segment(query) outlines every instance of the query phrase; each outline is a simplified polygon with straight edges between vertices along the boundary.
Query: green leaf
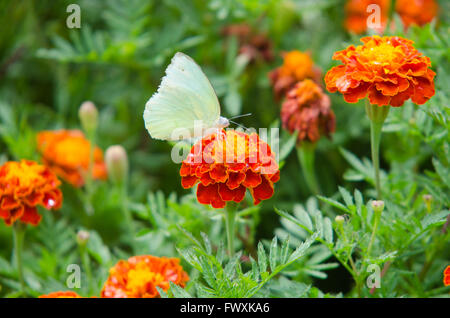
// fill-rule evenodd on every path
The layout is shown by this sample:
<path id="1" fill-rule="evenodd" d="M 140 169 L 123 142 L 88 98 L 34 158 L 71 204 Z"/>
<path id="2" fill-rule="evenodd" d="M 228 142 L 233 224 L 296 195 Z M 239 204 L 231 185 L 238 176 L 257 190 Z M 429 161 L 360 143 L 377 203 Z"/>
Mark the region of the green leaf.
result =
<path id="1" fill-rule="evenodd" d="M 329 243 L 333 243 L 333 230 L 331 220 L 327 217 L 324 218 L 323 227 L 325 240 Z"/>
<path id="2" fill-rule="evenodd" d="M 277 237 L 275 236 L 272 241 L 270 248 L 269 257 L 269 261 L 270 267 L 272 271 L 276 268 L 277 264 L 278 255 L 277 242 Z"/>
<path id="3" fill-rule="evenodd" d="M 350 213 L 350 210 L 345 206 L 339 202 L 335 200 L 319 195 L 317 197 L 322 201 L 327 203 L 347 213 Z"/>
<path id="4" fill-rule="evenodd" d="M 267 259 L 265 251 L 262 243 L 260 241 L 258 244 L 258 249 L 257 253 L 258 257 L 259 270 L 261 274 L 267 271 Z"/>
<path id="5" fill-rule="evenodd" d="M 182 288 L 171 281 L 169 282 L 170 286 L 170 292 L 172 293 L 175 298 L 192 298 L 192 296 Z"/>

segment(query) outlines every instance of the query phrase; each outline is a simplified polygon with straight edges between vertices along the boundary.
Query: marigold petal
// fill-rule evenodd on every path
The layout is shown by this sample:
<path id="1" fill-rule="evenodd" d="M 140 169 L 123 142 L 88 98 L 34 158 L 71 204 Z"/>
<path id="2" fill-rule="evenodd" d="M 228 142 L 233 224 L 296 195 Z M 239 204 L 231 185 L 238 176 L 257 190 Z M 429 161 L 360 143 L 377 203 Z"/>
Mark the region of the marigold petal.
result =
<path id="1" fill-rule="evenodd" d="M 181 179 L 181 183 L 183 188 L 186 189 L 191 188 L 198 182 L 198 178 L 195 176 L 183 176 Z"/>

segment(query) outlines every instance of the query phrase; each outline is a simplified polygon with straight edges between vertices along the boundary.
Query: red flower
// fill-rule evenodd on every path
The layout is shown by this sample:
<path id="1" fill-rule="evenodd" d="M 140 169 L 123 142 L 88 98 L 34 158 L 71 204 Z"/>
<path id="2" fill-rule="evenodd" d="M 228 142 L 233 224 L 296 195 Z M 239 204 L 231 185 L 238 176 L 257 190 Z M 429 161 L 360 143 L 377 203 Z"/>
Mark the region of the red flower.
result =
<path id="1" fill-rule="evenodd" d="M 322 88 L 311 80 L 307 79 L 297 83 L 295 87 L 289 91 L 282 106 L 281 113 L 282 126 L 291 133 L 298 131 L 298 142 L 307 141 L 313 143 L 317 142 L 322 134 L 330 137 L 331 133 L 335 131 L 335 116 L 330 107 L 330 100 L 328 96 L 324 94 Z"/>
<path id="2" fill-rule="evenodd" d="M 10 225 L 19 220 L 25 223 L 36 225 L 41 221 L 41 215 L 36 211 L 39 204 L 47 209 L 60 209 L 62 202 L 62 192 L 59 190 L 60 182 L 54 174 L 48 168 L 33 161 L 23 160 L 19 162 L 10 161 L 0 167 L 0 218 L 3 218 L 6 224 Z"/>
<path id="3" fill-rule="evenodd" d="M 430 69 L 431 63 L 430 59 L 418 51 L 413 46 L 413 41 L 398 37 L 388 37 L 372 36 L 360 39 L 364 44 L 356 47 L 352 45 L 345 49 L 334 54 L 333 59 L 342 61 L 344 65 L 337 66 L 328 71 L 325 77 L 326 87 L 331 92 L 340 91 L 344 96 L 345 102 L 354 103 L 368 96 L 370 103 L 376 105 L 402 106 L 405 101 L 410 98 L 415 104 L 424 104 L 435 94 L 434 83 L 435 72 Z"/>
<path id="4" fill-rule="evenodd" d="M 432 21 L 437 15 L 439 7 L 435 0 L 396 0 L 396 11 L 400 16 L 406 28 L 413 24 L 421 26 Z"/>
<path id="5" fill-rule="evenodd" d="M 273 196 L 274 190 L 273 184 L 279 180 L 279 172 L 275 157 L 270 148 L 256 133 L 249 134 L 232 130 L 222 130 L 217 133 L 207 136 L 193 146 L 189 155 L 183 162 L 180 171 L 182 187 L 186 189 L 194 187 L 198 182 L 197 193 L 197 200 L 203 204 L 209 204 L 214 208 L 224 208 L 227 201 L 241 202 L 244 198 L 247 189 L 249 189 L 256 204 Z"/>
<path id="6" fill-rule="evenodd" d="M 445 286 L 450 286 L 450 266 L 447 266 L 445 270 L 444 271 L 444 277 L 443 281 Z"/>
<path id="7" fill-rule="evenodd" d="M 159 293 L 156 287 L 159 287 L 165 291 L 169 290 L 169 281 L 182 287 L 184 287 L 189 278 L 187 274 L 179 264 L 179 259 L 175 258 L 159 257 L 148 255 L 130 257 L 128 261 L 120 260 L 114 267 L 110 269 L 110 274 L 101 292 L 101 298 L 155 298 L 159 297 Z"/>
<path id="8" fill-rule="evenodd" d="M 84 298 L 72 291 L 56 291 L 58 292 L 53 292 L 45 295 L 41 295 L 37 298 Z"/>

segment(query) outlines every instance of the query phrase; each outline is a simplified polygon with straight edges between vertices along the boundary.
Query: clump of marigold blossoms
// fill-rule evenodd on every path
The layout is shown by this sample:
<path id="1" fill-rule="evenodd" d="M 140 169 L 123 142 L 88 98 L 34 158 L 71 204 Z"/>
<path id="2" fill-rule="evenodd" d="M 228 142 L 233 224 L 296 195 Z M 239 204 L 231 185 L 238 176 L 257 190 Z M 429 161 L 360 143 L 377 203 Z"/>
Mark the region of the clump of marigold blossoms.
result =
<path id="1" fill-rule="evenodd" d="M 335 131 L 335 116 L 330 106 L 330 99 L 323 91 L 321 87 L 311 80 L 307 79 L 296 84 L 295 87 L 288 92 L 285 100 L 282 105 L 281 113 L 282 127 L 292 133 L 298 131 L 298 143 L 305 141 L 313 143 L 317 142 L 322 134 L 328 137 Z"/>
<path id="2" fill-rule="evenodd" d="M 19 161 L 21 162 L 9 161 L 0 167 L 0 218 L 3 218 L 6 224 L 10 225 L 19 220 L 24 223 L 36 225 L 40 222 L 41 216 L 37 211 L 37 206 L 42 206 L 47 209 L 60 209 L 62 202 L 62 193 L 59 188 L 60 182 L 53 172 L 48 168 L 35 162 L 26 160 Z"/>
<path id="3" fill-rule="evenodd" d="M 89 170 L 90 155 L 91 149 L 90 142 L 85 137 L 83 133 L 79 130 L 58 130 L 56 131 L 43 131 L 39 133 L 37 137 L 38 149 L 42 156 L 43 162 L 60 177 L 75 187 L 80 187 L 84 185 L 86 176 Z M 92 173 L 93 179 L 105 179 L 107 176 L 105 164 L 103 158 L 103 154 L 100 148 L 94 146 Z"/>
<path id="4" fill-rule="evenodd" d="M 406 28 L 413 24 L 421 26 L 430 22 L 437 16 L 439 6 L 435 0 L 397 0 L 395 8 L 397 13 L 399 14 Z"/>
<path id="5" fill-rule="evenodd" d="M 296 50 L 293 51 L 282 53 L 283 59 L 283 65 L 277 68 L 269 73 L 269 78 L 273 87 L 273 90 L 276 98 L 279 99 L 285 95 L 297 82 L 308 78 L 319 82 L 321 76 L 321 72 L 314 64 L 309 54 Z"/>
<path id="6" fill-rule="evenodd" d="M 110 269 L 110 274 L 101 292 L 101 298 L 156 298 L 160 296 L 156 286 L 165 291 L 168 290 L 170 286 L 169 282 L 184 287 L 189 278 L 187 273 L 183 269 L 179 263 L 179 259 L 175 258 L 159 257 L 148 255 L 130 257 L 128 261 L 120 260 L 114 267 Z"/>
<path id="7" fill-rule="evenodd" d="M 447 266 L 445 270 L 444 271 L 444 277 L 443 281 L 445 286 L 450 286 L 450 266 Z"/>
<path id="8" fill-rule="evenodd" d="M 247 188 L 253 197 L 255 205 L 262 200 L 270 199 L 274 192 L 274 183 L 279 180 L 279 171 L 274 154 L 266 142 L 261 140 L 256 133 L 247 134 L 243 132 L 232 130 L 222 130 L 216 133 L 208 135 L 194 145 L 190 153 L 182 163 L 180 171 L 182 187 L 186 189 L 194 187 L 197 183 L 197 200 L 203 204 L 209 204 L 214 208 L 224 208 L 228 201 L 240 202 L 244 199 Z"/>
<path id="9" fill-rule="evenodd" d="M 72 291 L 56 291 L 58 292 L 53 292 L 45 295 L 41 295 L 37 298 L 84 298 Z"/>
<path id="10" fill-rule="evenodd" d="M 413 41 L 395 36 L 387 37 L 373 36 L 360 39 L 364 44 L 356 47 L 352 45 L 345 49 L 334 54 L 332 59 L 339 60 L 344 64 L 334 67 L 328 71 L 325 77 L 326 87 L 331 92 L 341 91 L 346 102 L 354 103 L 367 96 L 371 104 L 381 106 L 385 105 L 402 106 L 404 102 L 410 98 L 415 104 L 423 104 L 435 94 L 434 83 L 435 72 L 430 69 L 431 63 L 430 59 L 414 48 Z"/>
<path id="11" fill-rule="evenodd" d="M 260 60 L 267 62 L 269 62 L 273 60 L 272 44 L 265 34 L 258 33 L 248 24 L 243 23 L 241 24 L 235 24 L 229 25 L 222 29 L 222 35 L 228 37 L 232 36 L 236 36 L 238 40 L 239 44 L 239 53 L 247 56 L 250 62 L 254 62 Z"/>
<path id="12" fill-rule="evenodd" d="M 368 28 L 368 22 L 376 22 L 374 21 L 368 21 L 370 16 L 374 14 L 374 10 L 370 10 L 367 13 L 367 8 L 371 5 L 377 5 L 380 9 L 380 25 L 373 30 L 378 33 L 382 33 L 386 27 L 390 5 L 390 0 L 348 0 L 345 6 L 345 28 L 349 31 L 354 33 L 359 34 L 366 32 Z"/>

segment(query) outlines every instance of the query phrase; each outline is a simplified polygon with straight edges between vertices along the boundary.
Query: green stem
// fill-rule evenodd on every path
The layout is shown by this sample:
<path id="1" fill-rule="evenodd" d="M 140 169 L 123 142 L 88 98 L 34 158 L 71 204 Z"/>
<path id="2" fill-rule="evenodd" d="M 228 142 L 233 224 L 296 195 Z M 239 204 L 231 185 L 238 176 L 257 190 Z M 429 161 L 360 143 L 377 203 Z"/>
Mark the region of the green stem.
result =
<path id="1" fill-rule="evenodd" d="M 297 147 L 297 152 L 300 165 L 307 185 L 309 189 L 312 193 L 316 195 L 320 194 L 320 189 L 319 185 L 317 181 L 314 167 L 315 157 L 315 144 L 305 142 L 301 144 L 303 145 Z"/>
<path id="2" fill-rule="evenodd" d="M 227 206 L 225 210 L 225 222 L 227 235 L 228 247 L 228 251 L 230 258 L 234 255 L 234 242 L 235 230 L 236 210 L 236 205 L 230 202 Z"/>
<path id="3" fill-rule="evenodd" d="M 382 128 L 384 122 L 388 114 L 390 107 L 388 106 L 383 106 L 371 105 L 366 99 L 366 112 L 370 120 L 371 145 L 371 149 L 372 161 L 374 169 L 374 175 L 375 185 L 377 193 L 377 199 L 381 200 L 382 198 L 380 176 L 379 152 L 381 136 Z"/>
<path id="4" fill-rule="evenodd" d="M 89 256 L 86 249 L 86 244 L 84 244 L 79 246 L 79 250 L 82 263 L 83 266 L 85 271 L 86 271 L 86 275 L 88 284 L 88 292 L 90 293 L 92 290 L 92 273 L 91 269 Z"/>
<path id="5" fill-rule="evenodd" d="M 25 232 L 25 225 L 19 222 L 15 222 L 13 226 L 14 253 L 17 268 L 19 283 L 20 281 L 21 291 L 25 293 L 25 287 L 26 287 L 23 274 L 22 251 Z"/>
<path id="6" fill-rule="evenodd" d="M 128 229 L 131 235 L 134 233 L 134 228 L 131 213 L 129 208 L 128 199 L 127 182 L 124 182 L 118 186 L 122 189 L 120 189 L 121 195 L 122 210 L 127 224 Z"/>
<path id="7" fill-rule="evenodd" d="M 85 182 L 86 204 L 86 211 L 88 215 L 92 215 L 94 213 L 94 209 L 92 205 L 93 185 L 93 170 L 94 162 L 95 140 L 95 133 L 89 133 L 88 135 L 88 139 L 90 144 L 89 155 L 89 159 L 88 170 L 85 176 Z"/>
<path id="8" fill-rule="evenodd" d="M 375 217 L 374 223 L 370 240 L 367 250 L 367 254 L 366 252 L 367 257 L 370 257 L 370 254 L 371 250 L 376 234 L 379 222 L 381 217 L 381 213 L 374 213 Z"/>

